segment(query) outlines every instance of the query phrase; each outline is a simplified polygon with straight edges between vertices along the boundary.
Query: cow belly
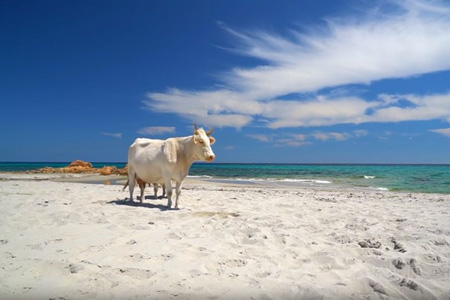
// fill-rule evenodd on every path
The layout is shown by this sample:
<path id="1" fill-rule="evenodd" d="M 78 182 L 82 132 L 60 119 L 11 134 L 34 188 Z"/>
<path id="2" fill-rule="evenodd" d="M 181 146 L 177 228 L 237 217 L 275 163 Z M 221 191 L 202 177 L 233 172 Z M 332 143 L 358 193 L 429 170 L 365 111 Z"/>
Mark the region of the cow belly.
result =
<path id="1" fill-rule="evenodd" d="M 159 167 L 155 165 L 150 165 L 146 164 L 148 165 L 135 165 L 135 172 L 138 178 L 139 178 L 146 182 L 151 183 L 158 183 L 163 182 L 163 179 L 161 171 Z"/>

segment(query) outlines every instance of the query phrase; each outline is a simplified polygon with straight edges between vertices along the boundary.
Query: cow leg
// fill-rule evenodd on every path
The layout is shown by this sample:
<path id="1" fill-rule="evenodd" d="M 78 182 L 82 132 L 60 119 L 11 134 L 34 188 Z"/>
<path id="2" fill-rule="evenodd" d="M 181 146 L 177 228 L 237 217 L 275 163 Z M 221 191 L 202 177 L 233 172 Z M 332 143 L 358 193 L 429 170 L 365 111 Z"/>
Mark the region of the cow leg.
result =
<path id="1" fill-rule="evenodd" d="M 157 197 L 158 187 L 158 183 L 153 183 L 154 191 L 154 196 L 156 200 Z"/>
<path id="2" fill-rule="evenodd" d="M 172 197 L 172 188 L 170 176 L 168 180 L 167 178 L 164 179 L 167 190 L 168 202 L 167 206 L 170 210 L 172 203 L 171 199 Z"/>
<path id="3" fill-rule="evenodd" d="M 133 202 L 133 193 L 135 185 L 136 178 L 136 174 L 132 170 L 131 173 L 129 168 L 128 176 L 129 176 L 128 180 L 129 186 L 130 197 L 130 201 Z"/>
<path id="4" fill-rule="evenodd" d="M 164 183 L 163 182 L 162 187 L 163 191 L 162 196 L 163 198 L 166 194 L 166 188 Z"/>
<path id="5" fill-rule="evenodd" d="M 178 208 L 178 200 L 181 193 L 181 182 L 176 182 L 176 193 L 175 208 Z"/>
<path id="6" fill-rule="evenodd" d="M 141 193 L 140 201 L 141 205 L 143 203 L 144 195 L 145 187 L 146 183 L 144 182 L 143 184 L 139 184 L 140 189 Z"/>

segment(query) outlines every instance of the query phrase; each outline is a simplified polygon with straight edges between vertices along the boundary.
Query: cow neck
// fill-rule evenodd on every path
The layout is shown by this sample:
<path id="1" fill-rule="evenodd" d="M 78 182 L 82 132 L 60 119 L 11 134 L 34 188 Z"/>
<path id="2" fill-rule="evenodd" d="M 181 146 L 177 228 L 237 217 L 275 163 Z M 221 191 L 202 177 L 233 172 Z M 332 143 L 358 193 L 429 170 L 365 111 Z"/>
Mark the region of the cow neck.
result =
<path id="1" fill-rule="evenodd" d="M 177 138 L 180 147 L 177 152 L 177 156 L 179 156 L 183 157 L 182 161 L 186 164 L 187 168 L 189 169 L 192 164 L 194 163 L 195 159 L 192 150 L 194 142 L 194 136 L 189 136 L 185 137 Z"/>

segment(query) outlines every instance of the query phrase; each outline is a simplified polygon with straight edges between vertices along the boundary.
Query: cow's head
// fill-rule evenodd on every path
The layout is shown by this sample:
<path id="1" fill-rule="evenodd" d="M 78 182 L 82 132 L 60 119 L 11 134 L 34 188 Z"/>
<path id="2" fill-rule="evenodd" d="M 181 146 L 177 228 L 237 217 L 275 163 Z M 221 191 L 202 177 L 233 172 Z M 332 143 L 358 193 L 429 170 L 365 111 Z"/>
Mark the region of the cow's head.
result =
<path id="1" fill-rule="evenodd" d="M 215 159 L 215 155 L 210 146 L 215 143 L 215 139 L 211 136 L 214 130 L 213 126 L 209 132 L 205 132 L 203 128 L 199 129 L 194 122 L 194 154 L 196 159 L 210 162 Z"/>

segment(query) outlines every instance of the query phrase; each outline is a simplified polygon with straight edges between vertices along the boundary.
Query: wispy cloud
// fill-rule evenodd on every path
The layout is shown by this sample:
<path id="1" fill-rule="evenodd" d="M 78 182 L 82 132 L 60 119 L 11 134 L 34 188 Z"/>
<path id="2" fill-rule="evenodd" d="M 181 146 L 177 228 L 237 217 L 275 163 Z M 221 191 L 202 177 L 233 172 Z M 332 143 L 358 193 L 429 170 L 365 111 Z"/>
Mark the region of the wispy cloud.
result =
<path id="1" fill-rule="evenodd" d="M 122 133 L 114 133 L 102 132 L 101 134 L 105 136 L 108 136 L 120 139 L 122 138 Z"/>
<path id="2" fill-rule="evenodd" d="M 317 93 L 324 88 L 337 88 L 349 84 L 367 84 L 383 79 L 402 78 L 450 69 L 450 5 L 442 1 L 411 0 L 407 1 L 390 1 L 396 8 L 386 12 L 381 9 L 368 11 L 364 17 L 361 13 L 357 18 L 330 18 L 326 20 L 324 27 L 293 29 L 288 36 L 264 31 L 239 31 L 220 23 L 221 27 L 235 37 L 236 45 L 233 52 L 261 60 L 261 64 L 251 68 L 235 68 L 219 76 L 222 88 L 205 90 L 183 90 L 172 88 L 164 92 L 151 92 L 144 103 L 153 111 L 178 114 L 190 120 L 200 120 L 204 123 L 219 126 L 230 126 L 239 128 L 257 122 L 271 128 L 321 126 L 348 123 L 381 122 L 398 122 L 412 120 L 446 119 L 450 122 L 450 94 L 395 96 L 381 95 L 376 99 L 365 99 L 355 96 L 338 95 L 299 97 L 294 95 L 309 93 Z M 398 100 L 402 97 L 408 99 L 412 105 L 407 107 Z"/>
<path id="3" fill-rule="evenodd" d="M 175 131 L 175 127 L 144 127 L 146 128 L 141 128 L 138 132 L 139 134 L 148 135 L 160 135 L 168 133 L 174 133 Z"/>
<path id="4" fill-rule="evenodd" d="M 450 128 L 442 128 L 444 129 L 439 129 L 431 130 L 429 131 L 433 132 L 446 136 L 446 137 L 450 137 Z"/>
<path id="5" fill-rule="evenodd" d="M 344 132 L 345 133 L 331 132 L 317 132 L 312 134 L 312 136 L 316 139 L 323 141 L 326 141 L 331 139 L 334 140 L 339 141 L 343 141 L 347 140 L 352 137 L 352 135 L 348 133 Z"/>
<path id="6" fill-rule="evenodd" d="M 356 130 L 354 131 L 353 132 L 354 136 L 357 137 L 361 137 L 366 136 L 368 135 L 368 131 L 366 130 Z"/>
<path id="7" fill-rule="evenodd" d="M 256 140 L 263 142 L 268 142 L 272 139 L 271 138 L 269 135 L 261 134 L 251 134 L 247 136 L 249 137 Z"/>
<path id="8" fill-rule="evenodd" d="M 339 141 L 337 142 L 348 140 L 354 138 L 359 138 L 368 135 L 368 131 L 364 130 L 357 130 L 350 133 L 348 132 L 325 132 L 317 131 L 307 134 L 258 134 L 246 135 L 249 137 L 258 141 L 266 143 L 272 143 L 275 147 L 291 146 L 295 147 L 311 145 L 315 141 Z"/>

